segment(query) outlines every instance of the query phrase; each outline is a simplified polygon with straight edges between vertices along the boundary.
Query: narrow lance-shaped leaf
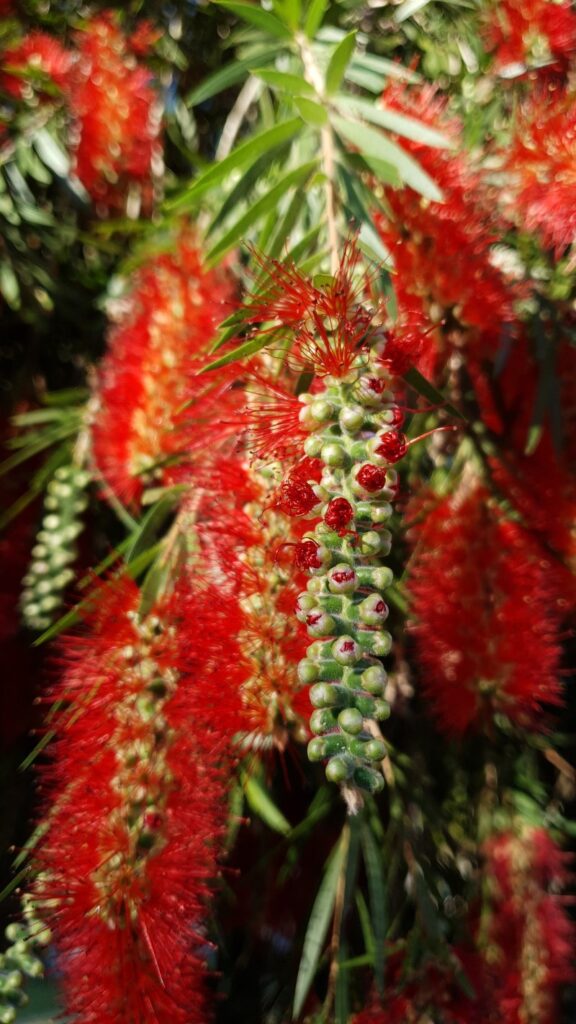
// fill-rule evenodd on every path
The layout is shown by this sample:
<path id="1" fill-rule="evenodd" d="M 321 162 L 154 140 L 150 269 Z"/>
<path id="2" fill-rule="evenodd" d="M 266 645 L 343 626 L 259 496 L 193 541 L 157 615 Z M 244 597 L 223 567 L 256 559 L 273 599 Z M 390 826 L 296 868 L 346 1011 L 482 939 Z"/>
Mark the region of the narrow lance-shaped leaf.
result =
<path id="1" fill-rule="evenodd" d="M 300 95 L 313 96 L 315 92 L 314 88 L 303 78 L 297 75 L 279 71 L 273 69 L 257 68 L 252 71 L 252 74 L 259 78 L 272 88 L 279 91 L 286 92 L 292 95 Z"/>
<path id="2" fill-rule="evenodd" d="M 370 921 L 374 944 L 374 969 L 376 985 L 379 992 L 383 992 L 384 978 L 385 938 L 387 929 L 386 918 L 386 895 L 381 854 L 377 848 L 369 823 L 363 827 L 361 836 L 363 855 L 367 878 L 370 904 Z"/>
<path id="3" fill-rule="evenodd" d="M 278 202 L 290 188 L 296 185 L 302 186 L 307 178 L 316 170 L 317 162 L 314 160 L 288 173 L 282 178 L 266 193 L 249 208 L 210 251 L 208 255 L 208 262 L 214 262 L 243 238 L 248 229 L 267 213 L 276 207 Z"/>
<path id="4" fill-rule="evenodd" d="M 304 23 L 304 32 L 309 39 L 314 38 L 322 22 L 328 6 L 328 0 L 311 0 L 306 15 Z"/>
<path id="5" fill-rule="evenodd" d="M 249 806 L 257 816 L 274 831 L 286 836 L 291 830 L 291 825 L 273 801 L 258 779 L 254 775 L 248 776 L 243 774 L 242 778 L 244 791 Z"/>
<path id="6" fill-rule="evenodd" d="M 355 146 L 364 155 L 368 157 L 374 157 L 396 166 L 404 182 L 425 197 L 431 200 L 441 202 L 443 197 L 442 193 L 438 186 L 419 164 L 398 145 L 375 130 L 364 124 L 350 121 L 338 115 L 333 115 L 332 122 L 338 133 Z"/>
<path id="7" fill-rule="evenodd" d="M 345 828 L 337 845 L 330 856 L 325 868 L 325 873 L 316 897 L 309 920 L 304 942 L 295 989 L 293 1019 L 298 1018 L 307 996 L 317 968 L 334 908 L 340 875 L 345 866 L 349 839 L 349 834 Z"/>
<path id="8" fill-rule="evenodd" d="M 168 210 L 174 212 L 192 205 L 211 188 L 226 178 L 231 171 L 253 162 L 262 154 L 268 152 L 274 147 L 296 135 L 302 128 L 302 120 L 296 117 L 267 129 L 249 139 L 235 148 L 227 157 L 211 166 L 192 183 L 183 194 L 167 201 L 166 206 Z"/>
<path id="9" fill-rule="evenodd" d="M 326 72 L 325 83 L 326 91 L 329 95 L 335 93 L 339 88 L 348 65 L 354 52 L 356 44 L 356 32 L 354 31 L 345 36 L 338 44 L 335 49 L 330 58 Z"/>
<path id="10" fill-rule="evenodd" d="M 376 103 L 372 103 L 357 97 L 337 96 L 335 101 L 339 109 L 345 113 L 355 114 L 372 123 L 397 134 L 422 144 L 438 148 L 447 148 L 451 146 L 450 140 L 440 132 L 431 128 L 414 118 L 396 112 Z"/>
<path id="11" fill-rule="evenodd" d="M 214 0 L 218 5 L 225 8 L 238 17 L 268 34 L 282 40 L 289 40 L 292 34 L 288 27 L 273 14 L 265 10 L 258 4 L 250 4 L 239 2 L 235 0 Z"/>

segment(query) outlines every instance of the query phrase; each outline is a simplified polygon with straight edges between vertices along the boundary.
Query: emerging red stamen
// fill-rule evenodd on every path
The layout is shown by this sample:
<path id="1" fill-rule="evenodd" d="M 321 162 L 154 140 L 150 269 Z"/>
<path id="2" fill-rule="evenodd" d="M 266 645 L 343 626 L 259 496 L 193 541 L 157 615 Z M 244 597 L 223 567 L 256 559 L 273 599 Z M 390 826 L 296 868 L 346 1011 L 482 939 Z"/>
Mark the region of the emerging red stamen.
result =
<path id="1" fill-rule="evenodd" d="M 350 503 L 344 498 L 333 498 L 329 503 L 324 518 L 327 525 L 338 532 L 344 531 L 349 522 L 353 519 L 354 511 Z"/>
<path id="2" fill-rule="evenodd" d="M 376 493 L 384 488 L 386 481 L 386 474 L 384 470 L 371 464 L 368 464 L 361 467 L 356 476 L 357 481 L 364 489 L 370 493 Z"/>
<path id="3" fill-rule="evenodd" d="M 381 435 L 375 453 L 381 456 L 391 463 L 395 463 L 404 457 L 408 449 L 408 442 L 404 434 L 397 430 L 392 430 Z"/>

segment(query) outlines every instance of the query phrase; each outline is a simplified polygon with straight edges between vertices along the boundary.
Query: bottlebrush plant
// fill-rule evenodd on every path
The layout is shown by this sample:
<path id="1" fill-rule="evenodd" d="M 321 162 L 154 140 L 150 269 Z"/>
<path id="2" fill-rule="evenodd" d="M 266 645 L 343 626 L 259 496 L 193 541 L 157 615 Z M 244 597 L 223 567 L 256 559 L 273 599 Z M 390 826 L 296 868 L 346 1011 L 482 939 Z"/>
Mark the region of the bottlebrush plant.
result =
<path id="1" fill-rule="evenodd" d="M 35 661 L 35 704 L 6 717 L 0 778 L 7 780 L 5 944 L 0 950 L 0 1022 L 16 1021 L 30 996 L 35 1020 L 58 1013 L 79 1024 L 286 1024 L 564 1024 L 574 1017 L 573 943 L 574 655 L 576 499 L 574 369 L 576 279 L 572 229 L 571 102 L 574 91 L 574 13 L 568 3 L 323 3 L 318 0 L 153 4 L 71 7 L 53 1 L 2 6 L 0 92 L 0 272 L 9 384 L 2 475 L 5 587 L 7 693 L 29 693 L 30 643 L 48 655 Z"/>

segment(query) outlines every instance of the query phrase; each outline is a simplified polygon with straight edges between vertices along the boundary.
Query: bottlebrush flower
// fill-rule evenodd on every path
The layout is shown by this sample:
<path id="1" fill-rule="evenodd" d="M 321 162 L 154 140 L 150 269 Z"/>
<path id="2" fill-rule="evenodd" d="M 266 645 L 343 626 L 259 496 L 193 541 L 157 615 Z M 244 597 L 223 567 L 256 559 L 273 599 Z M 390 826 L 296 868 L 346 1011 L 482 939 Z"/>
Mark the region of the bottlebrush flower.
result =
<path id="1" fill-rule="evenodd" d="M 258 333 L 262 335 L 264 322 L 271 325 L 267 329 L 291 338 L 293 359 L 300 366 L 311 367 L 318 376 L 342 376 L 350 369 L 358 349 L 369 344 L 384 333 L 376 313 L 369 313 L 360 301 L 366 292 L 366 281 L 355 282 L 354 273 L 360 259 L 360 253 L 352 239 L 345 246 L 337 273 L 322 287 L 317 287 L 292 264 L 259 258 L 259 262 L 269 276 L 269 285 L 246 305 L 245 322 L 259 324 Z"/>
<path id="2" fill-rule="evenodd" d="M 545 829 L 524 825 L 517 831 L 505 831 L 491 838 L 485 845 L 485 873 L 491 888 L 491 916 L 489 940 L 486 955 L 490 975 L 489 984 L 495 1011 L 503 1015 L 497 1019 L 530 1024 L 556 1024 L 560 1015 L 559 999 L 562 985 L 574 979 L 573 958 L 574 926 L 565 912 L 558 890 L 567 882 L 566 858 L 557 847 Z"/>
<path id="3" fill-rule="evenodd" d="M 392 572 L 380 563 L 390 549 L 390 535 L 385 527 L 392 511 L 389 499 L 395 494 L 396 474 L 392 466 L 405 453 L 408 443 L 396 427 L 401 420 L 393 393 L 389 390 L 390 372 L 386 364 L 386 335 L 379 310 L 372 314 L 359 302 L 364 288 L 355 284 L 353 275 L 359 256 L 352 242 L 344 250 L 339 271 L 323 288 L 317 288 L 293 267 L 271 262 L 269 288 L 248 306 L 248 320 L 281 331 L 293 342 L 294 360 L 311 369 L 319 380 L 313 392 L 301 394 L 300 428 L 307 432 L 299 459 L 286 471 L 271 506 L 296 520 L 311 519 L 315 525 L 303 533 L 295 552 L 297 565 L 311 578 L 296 602 L 296 616 L 314 640 L 298 668 L 302 683 L 315 683 L 309 695 L 315 709 L 309 725 L 316 736 L 308 747 L 311 760 L 328 760 L 326 775 L 331 781 L 344 783 L 351 809 L 357 806 L 357 788 L 378 792 L 385 783 L 375 764 L 383 759 L 386 750 L 376 731 L 375 720 L 386 718 L 390 710 L 382 697 L 386 676 L 380 659 L 390 651 L 391 637 L 382 627 L 389 613 L 381 592 L 391 583 Z"/>
<path id="4" fill-rule="evenodd" d="M 497 711 L 524 727 L 536 729 L 541 722 L 542 705 L 559 703 L 557 622 L 553 607 L 554 592 L 530 538 L 515 521 L 507 521 L 490 500 L 490 495 L 481 484 L 475 481 L 454 496 L 441 500 L 417 530 L 418 545 L 411 566 L 410 590 L 419 658 L 424 671 L 422 686 L 445 732 L 462 735 L 469 726 L 480 727 Z"/>
<path id="5" fill-rule="evenodd" d="M 492 1017 L 483 963 L 476 951 L 466 948 L 456 948 L 439 963 L 432 962 L 416 971 L 410 968 L 401 957 L 392 957 L 385 994 L 382 1000 L 375 996 L 369 1006 L 354 1017 L 351 1024 L 428 1024 L 432 1021 L 441 1020 L 443 1024 L 504 1024 L 504 1019 Z M 474 991 L 473 996 L 466 993 L 462 985 L 463 973 Z M 505 1024 L 511 1024 L 506 1017 Z"/>
<path id="6" fill-rule="evenodd" d="M 514 303 L 518 290 L 492 262 L 491 249 L 501 236 L 502 225 L 495 214 L 495 197 L 464 157 L 448 149 L 439 149 L 402 138 L 402 145 L 438 184 L 444 196 L 444 202 L 428 201 L 408 187 L 398 189 L 382 186 L 390 216 L 375 214 L 376 226 L 393 259 L 396 271 L 393 280 L 400 310 L 418 310 L 433 322 L 445 321 L 442 332 L 429 340 L 431 344 L 457 346 L 467 345 L 475 357 L 493 356 L 498 349 L 503 331 L 509 330 L 514 321 Z M 448 120 L 444 103 L 430 85 L 409 89 L 402 84 L 391 83 L 384 92 L 381 100 L 387 109 L 414 116 L 426 124 L 442 131 L 454 142 L 458 140 L 459 126 L 454 120 Z"/>
<path id="7" fill-rule="evenodd" d="M 284 748 L 290 732 L 302 739 L 305 735 L 301 721 L 306 709 L 304 688 L 297 675 L 297 662 L 304 654 L 305 644 L 293 619 L 293 610 L 298 591 L 291 564 L 298 546 L 298 533 L 287 516 L 269 506 L 274 475 L 260 464 L 246 465 L 236 451 L 227 455 L 220 451 L 215 458 L 195 464 L 193 472 L 194 485 L 186 502 L 187 507 L 194 505 L 195 527 L 201 552 L 199 560 L 203 571 L 228 601 L 229 629 L 238 641 L 237 687 L 242 710 L 242 726 L 237 726 L 237 737 L 243 747 L 254 749 Z"/>
<path id="8" fill-rule="evenodd" d="M 484 36 L 488 51 L 493 52 L 495 67 L 503 73 L 518 73 L 527 65 L 552 65 L 554 70 L 567 70 L 568 65 L 576 50 L 576 17 L 569 2 L 552 2 L 544 0 L 497 0 L 486 7 L 484 18 L 485 23 Z"/>
<path id="9" fill-rule="evenodd" d="M 33 896 L 41 917 L 53 932 L 68 1013 L 87 1024 L 161 1024 L 205 1022 L 206 1014 L 203 981 L 205 902 L 217 870 L 215 858 L 225 815 L 226 762 L 232 734 L 239 721 L 235 668 L 238 658 L 225 605 L 211 588 L 182 587 L 146 615 L 138 614 L 139 593 L 132 581 L 124 580 L 108 586 L 94 599 L 87 636 L 66 640 L 63 655 L 66 670 L 50 696 L 61 703 L 51 766 L 45 772 L 48 806 L 37 861 L 41 871 Z"/>
<path id="10" fill-rule="evenodd" d="M 192 235 L 185 231 L 180 236 L 172 252 L 156 256 L 135 273 L 127 298 L 108 336 L 108 352 L 101 367 L 92 435 L 93 453 L 98 472 L 117 495 L 127 502 L 138 501 L 146 482 L 168 483 L 173 477 L 173 465 L 187 453 L 206 446 L 206 421 L 208 408 L 223 421 L 225 409 L 218 406 L 231 378 L 223 374 L 194 377 L 202 362 L 200 356 L 208 350 L 217 325 L 222 320 L 233 293 L 232 281 L 224 270 L 204 270 L 201 255 Z M 217 432 L 220 438 L 234 431 L 234 426 L 221 424 Z M 179 414 L 181 407 L 192 398 L 196 400 L 193 409 Z M 209 420 L 212 439 L 214 435 L 214 420 Z"/>
<path id="11" fill-rule="evenodd" d="M 98 207 L 104 211 L 124 209 L 129 189 L 138 189 L 142 205 L 146 210 L 150 209 L 153 196 L 153 180 L 161 161 L 159 98 L 147 68 L 137 62 L 128 40 L 119 26 L 113 12 L 105 11 L 92 18 L 76 36 L 78 58 L 70 85 L 70 111 L 74 128 L 74 171 Z"/>
<path id="12" fill-rule="evenodd" d="M 55 38 L 44 32 L 31 32 L 19 43 L 4 50 L 2 54 L 3 71 L 0 75 L 0 87 L 12 96 L 21 99 L 36 92 L 43 93 L 43 87 L 51 84 L 61 90 L 66 89 L 74 59 L 73 54 L 65 49 Z"/>
<path id="13" fill-rule="evenodd" d="M 535 556 L 540 562 L 556 595 L 554 603 L 560 614 L 576 599 L 576 590 L 573 569 L 576 564 L 576 483 L 573 472 L 572 401 L 573 359 L 570 348 L 566 344 L 559 346 L 558 361 L 562 403 L 562 443 L 559 451 L 547 420 L 542 425 L 542 432 L 534 451 L 526 452 L 541 370 L 531 357 L 526 337 L 512 347 L 502 371 L 496 376 L 473 364 L 466 365 L 476 393 L 482 420 L 497 442 L 498 455 L 489 458 L 490 471 L 496 485 L 511 503 L 527 529 L 526 537 L 531 541 Z"/>
<path id="14" fill-rule="evenodd" d="M 525 102 L 518 112 L 512 138 L 504 155 L 504 162 L 509 174 L 511 186 L 510 212 L 522 229 L 536 232 L 545 246 L 553 250 L 557 258 L 576 240 L 576 106 L 574 92 L 563 92 L 556 89 L 539 89 Z"/>

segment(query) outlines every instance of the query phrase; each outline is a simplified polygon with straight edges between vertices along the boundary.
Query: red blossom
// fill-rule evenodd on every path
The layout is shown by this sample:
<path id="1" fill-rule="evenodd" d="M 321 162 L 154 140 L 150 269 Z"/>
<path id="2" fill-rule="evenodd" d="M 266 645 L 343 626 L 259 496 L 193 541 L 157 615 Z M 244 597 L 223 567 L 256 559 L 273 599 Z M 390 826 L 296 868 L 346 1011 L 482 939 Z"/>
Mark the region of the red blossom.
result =
<path id="1" fill-rule="evenodd" d="M 498 950 L 499 958 L 490 971 L 489 983 L 495 1013 L 507 1022 L 535 1021 L 539 1024 L 555 1024 L 559 1019 L 561 985 L 574 980 L 573 953 L 575 930 L 563 907 L 558 891 L 567 881 L 566 857 L 557 847 L 545 829 L 524 825 L 519 832 L 505 831 L 494 836 L 485 844 L 486 876 L 490 883 L 492 899 L 490 927 L 490 944 Z"/>
<path id="2" fill-rule="evenodd" d="M 509 173 L 511 184 L 510 212 L 522 229 L 537 232 L 544 246 L 551 248 L 558 258 L 576 239 L 576 98 L 573 92 L 561 92 L 552 88 L 537 90 L 521 107 L 517 116 L 512 139 L 504 155 L 505 165 Z"/>
<path id="3" fill-rule="evenodd" d="M 469 489 L 438 502 L 415 533 L 419 541 L 411 568 L 410 590 L 419 658 L 424 670 L 422 686 L 445 732 L 462 735 L 470 725 L 478 728 L 497 711 L 526 728 L 537 728 L 542 725 L 541 705 L 559 703 L 557 615 L 553 606 L 554 590 L 529 536 L 517 523 L 505 520 L 481 485 L 475 482 Z"/>
<path id="4" fill-rule="evenodd" d="M 112 11 L 104 11 L 88 21 L 76 37 L 78 58 L 70 85 L 70 111 L 74 124 L 75 141 L 73 147 L 75 173 L 93 199 L 103 211 L 124 209 L 129 187 L 139 188 L 142 205 L 149 211 L 152 202 L 154 169 L 161 161 L 161 148 L 158 138 L 160 126 L 158 94 L 153 87 L 150 71 L 136 61 L 129 44 Z"/>
<path id="5" fill-rule="evenodd" d="M 125 579 L 106 587 L 94 599 L 86 636 L 68 639 L 63 645 L 64 673 L 49 697 L 63 703 L 56 719 L 52 765 L 43 773 L 48 800 L 46 831 L 36 853 L 40 874 L 35 888 L 43 919 L 53 931 L 68 1013 L 88 1024 L 189 1024 L 207 1019 L 203 983 L 205 902 L 217 870 L 215 858 L 225 816 L 225 764 L 231 739 L 241 721 L 237 689 L 235 643 L 229 611 L 217 591 L 181 589 L 143 618 L 138 616 L 139 592 L 133 583 Z"/>
<path id="6" fill-rule="evenodd" d="M 65 49 L 55 38 L 39 31 L 31 32 L 19 43 L 4 50 L 2 54 L 3 71 L 0 77 L 0 86 L 7 92 L 17 98 L 23 98 L 28 82 L 37 91 L 42 92 L 42 83 L 38 84 L 35 76 L 41 74 L 48 81 L 62 90 L 68 85 L 70 72 L 74 61 L 74 55 Z"/>
<path id="7" fill-rule="evenodd" d="M 548 70 L 550 61 L 554 69 L 565 71 L 576 50 L 576 16 L 569 1 L 551 2 L 547 0 L 495 0 L 486 7 L 484 17 L 485 24 L 484 35 L 488 51 L 493 52 L 495 67 L 504 72 L 520 72 L 523 65 L 544 64 L 544 70 Z"/>
<path id="8" fill-rule="evenodd" d="M 409 320 L 417 313 L 433 322 L 446 320 L 442 332 L 436 331 L 422 351 L 420 358 L 425 356 L 430 369 L 433 347 L 469 345 L 475 356 L 493 356 L 498 349 L 503 331 L 515 322 L 514 302 L 519 290 L 492 262 L 491 249 L 501 236 L 502 225 L 495 213 L 495 197 L 463 156 L 450 149 L 439 149 L 405 139 L 401 142 L 440 187 L 445 200 L 438 202 L 425 199 L 408 187 L 400 189 L 384 187 L 385 197 L 391 215 L 376 214 L 376 224 L 384 243 L 391 253 L 395 266 L 394 284 L 400 309 Z M 459 137 L 459 125 L 447 118 L 444 102 L 430 85 L 413 88 L 392 82 L 381 97 L 387 109 L 410 115 L 443 132 L 455 143 Z"/>
<path id="9" fill-rule="evenodd" d="M 317 286 L 293 264 L 260 258 L 261 265 L 269 277 L 269 282 L 261 294 L 247 304 L 245 318 L 248 323 L 271 326 L 259 326 L 259 334 L 264 330 L 288 332 L 293 340 L 292 357 L 298 366 L 312 369 L 316 375 L 342 377 L 348 372 L 360 349 L 377 336 L 383 335 L 380 319 L 380 312 L 372 313 L 361 303 L 367 292 L 369 282 L 355 280 L 354 273 L 360 259 L 360 253 L 354 241 L 350 239 L 344 247 L 338 271 L 326 283 Z"/>
<path id="10" fill-rule="evenodd" d="M 223 270 L 205 271 L 201 255 L 192 235 L 185 231 L 179 238 L 173 252 L 154 257 L 135 273 L 128 295 L 108 336 L 108 352 L 102 363 L 92 435 L 94 459 L 104 481 L 121 499 L 131 502 L 139 499 L 146 479 L 165 483 L 174 477 L 173 463 L 192 453 L 205 451 L 207 430 L 214 441 L 214 420 L 225 420 L 234 396 L 228 394 L 229 378 L 226 374 L 197 376 L 214 333 L 234 292 L 231 280 Z M 234 425 L 222 422 L 217 430 L 220 438 L 236 432 Z M 195 402 L 191 409 L 178 413 L 191 398 Z"/>

